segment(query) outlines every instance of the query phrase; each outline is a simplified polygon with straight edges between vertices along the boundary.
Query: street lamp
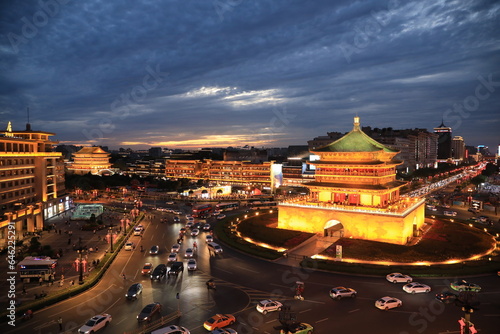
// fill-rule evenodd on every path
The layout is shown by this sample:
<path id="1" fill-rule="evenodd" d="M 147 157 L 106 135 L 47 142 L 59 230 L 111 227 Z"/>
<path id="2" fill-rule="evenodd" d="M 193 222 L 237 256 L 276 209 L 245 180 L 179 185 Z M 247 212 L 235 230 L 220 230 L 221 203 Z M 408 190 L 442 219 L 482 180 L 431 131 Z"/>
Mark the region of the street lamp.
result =
<path id="1" fill-rule="evenodd" d="M 83 284 L 83 264 L 82 255 L 83 249 L 81 248 L 79 248 L 77 252 L 78 252 L 79 256 L 78 270 L 79 272 L 79 283 L 80 285 Z"/>
<path id="2" fill-rule="evenodd" d="M 110 226 L 109 228 L 108 232 L 109 230 L 110 240 L 110 252 L 113 253 L 113 238 L 112 229 Z"/>

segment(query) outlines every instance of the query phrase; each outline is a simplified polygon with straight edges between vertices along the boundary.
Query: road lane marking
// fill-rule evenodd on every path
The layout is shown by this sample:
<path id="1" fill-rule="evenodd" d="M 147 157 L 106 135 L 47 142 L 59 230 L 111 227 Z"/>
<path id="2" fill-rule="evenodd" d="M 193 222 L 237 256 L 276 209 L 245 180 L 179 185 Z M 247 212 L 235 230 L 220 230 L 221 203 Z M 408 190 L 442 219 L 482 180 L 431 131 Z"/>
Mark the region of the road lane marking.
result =
<path id="1" fill-rule="evenodd" d="M 118 298 L 115 302 L 106 309 L 103 313 L 108 313 L 108 309 L 109 311 L 115 304 L 121 300 L 122 300 L 122 298 Z"/>
<path id="2" fill-rule="evenodd" d="M 56 320 L 52 320 L 52 321 L 44 323 L 40 325 L 33 328 L 34 330 L 38 330 L 48 326 L 52 324 L 56 323 Z"/>
<path id="3" fill-rule="evenodd" d="M 361 309 L 354 309 L 356 310 L 352 310 L 347 313 L 351 313 L 359 311 Z"/>
<path id="4" fill-rule="evenodd" d="M 305 309 L 307 310 L 303 310 L 298 313 L 303 313 L 313 310 L 311 309 Z"/>
<path id="5" fill-rule="evenodd" d="M 406 311 L 402 311 L 390 310 L 391 314 L 393 312 L 397 313 L 401 313 L 414 314 L 415 312 Z"/>
<path id="6" fill-rule="evenodd" d="M 277 321 L 277 319 L 275 319 L 271 320 L 264 323 L 271 323 Z"/>
<path id="7" fill-rule="evenodd" d="M 319 323 L 325 321 L 326 321 L 330 318 L 326 318 L 319 320 L 314 323 Z"/>
<path id="8" fill-rule="evenodd" d="M 229 271 L 219 268 L 216 269 L 230 274 L 232 274 L 234 273 Z"/>
<path id="9" fill-rule="evenodd" d="M 325 302 L 310 300 L 305 299 L 304 301 L 307 302 L 321 304 L 325 304 Z"/>
<path id="10" fill-rule="evenodd" d="M 258 274 L 260 274 L 260 272 L 258 271 L 253 270 L 239 266 L 235 266 L 235 267 L 245 270 Z"/>

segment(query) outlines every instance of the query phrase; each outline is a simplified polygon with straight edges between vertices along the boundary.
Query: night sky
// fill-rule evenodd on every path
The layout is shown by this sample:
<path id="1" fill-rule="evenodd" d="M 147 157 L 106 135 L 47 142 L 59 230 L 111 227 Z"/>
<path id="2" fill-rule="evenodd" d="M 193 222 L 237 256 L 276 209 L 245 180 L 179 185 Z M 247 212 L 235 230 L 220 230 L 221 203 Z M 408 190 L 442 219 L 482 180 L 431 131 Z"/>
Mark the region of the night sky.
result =
<path id="1" fill-rule="evenodd" d="M 139 149 L 154 146 L 181 148 L 240 146 L 277 147 L 306 144 L 307 140 L 334 131 L 344 132 L 352 129 L 353 116 L 360 115 L 362 126 L 433 129 L 442 122 L 453 128 L 453 134 L 463 136 L 467 145 L 485 144 L 493 148 L 500 143 L 500 1 L 462 0 L 453 1 L 301 0 L 98 1 L 38 0 L 1 1 L 0 10 L 0 126 L 3 130 L 11 120 L 15 130 L 23 130 L 27 121 L 26 108 L 30 107 L 30 120 L 33 130 L 54 132 L 61 144 L 106 145 L 111 148 L 128 147 Z"/>

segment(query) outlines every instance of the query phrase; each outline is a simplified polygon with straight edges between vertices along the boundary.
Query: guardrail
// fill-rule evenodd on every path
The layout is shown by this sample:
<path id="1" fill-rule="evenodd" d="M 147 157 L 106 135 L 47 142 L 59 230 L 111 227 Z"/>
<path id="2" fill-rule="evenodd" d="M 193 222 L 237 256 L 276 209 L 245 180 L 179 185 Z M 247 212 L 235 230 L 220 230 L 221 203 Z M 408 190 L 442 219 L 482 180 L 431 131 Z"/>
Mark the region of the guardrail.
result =
<path id="1" fill-rule="evenodd" d="M 181 317 L 181 313 L 178 309 L 177 311 L 171 313 L 167 315 L 163 316 L 159 319 L 153 322 L 147 324 L 140 328 L 130 332 L 124 332 L 124 334 L 145 334 L 150 332 L 180 317 Z"/>

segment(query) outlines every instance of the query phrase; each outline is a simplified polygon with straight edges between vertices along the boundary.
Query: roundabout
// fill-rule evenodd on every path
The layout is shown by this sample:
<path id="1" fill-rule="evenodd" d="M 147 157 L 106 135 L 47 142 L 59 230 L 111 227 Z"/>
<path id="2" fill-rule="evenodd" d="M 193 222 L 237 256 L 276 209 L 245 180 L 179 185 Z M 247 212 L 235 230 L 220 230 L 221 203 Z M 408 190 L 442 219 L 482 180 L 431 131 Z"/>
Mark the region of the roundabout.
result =
<path id="1" fill-rule="evenodd" d="M 411 271 L 420 276 L 439 276 L 483 274 L 496 272 L 500 267 L 500 258 L 497 246 L 495 229 L 485 230 L 452 220 L 430 218 L 426 219 L 425 228 L 422 234 L 408 245 L 399 245 L 374 241 L 348 238 L 328 238 L 308 233 L 288 233 L 297 231 L 276 229 L 276 213 L 262 213 L 250 217 L 240 216 L 226 222 L 225 228 L 221 227 L 218 230 L 219 235 L 225 234 L 224 241 L 231 241 L 230 246 L 256 256 L 272 259 L 269 254 L 275 254 L 274 259 L 283 262 L 283 258 L 292 263 L 293 259 L 301 261 L 306 258 L 310 261 L 316 261 L 317 268 L 329 271 L 379 275 L 386 275 L 389 266 Z M 278 234 L 282 237 L 270 240 L 271 233 Z M 341 256 L 338 256 L 338 246 L 341 246 Z M 290 239 L 282 239 L 289 234 Z M 293 242 L 300 241 L 299 245 Z M 263 251 L 266 255 L 260 256 Z"/>

